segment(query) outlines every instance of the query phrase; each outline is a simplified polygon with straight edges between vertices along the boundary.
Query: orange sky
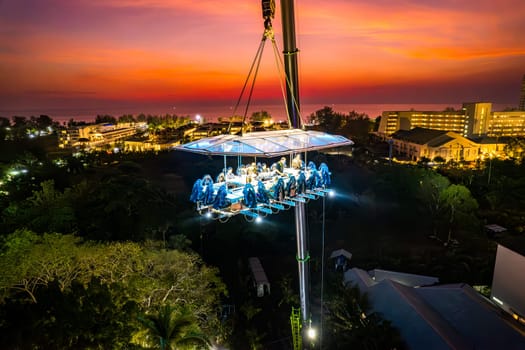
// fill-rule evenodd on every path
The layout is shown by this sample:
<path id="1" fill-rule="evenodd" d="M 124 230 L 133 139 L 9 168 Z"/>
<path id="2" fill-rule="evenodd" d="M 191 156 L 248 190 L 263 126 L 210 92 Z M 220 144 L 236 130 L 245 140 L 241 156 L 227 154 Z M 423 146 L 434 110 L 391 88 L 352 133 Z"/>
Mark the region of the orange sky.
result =
<path id="1" fill-rule="evenodd" d="M 259 0 L 0 0 L 0 115 L 7 116 L 31 112 L 37 114 L 59 109 L 74 114 L 76 109 L 93 108 L 102 113 L 109 109 L 128 108 L 138 113 L 148 106 L 161 106 L 168 113 L 197 109 L 203 105 L 234 106 L 262 36 L 263 26 Z M 480 100 L 517 106 L 522 76 L 525 72 L 525 1 L 521 0 L 429 0 L 327 1 L 297 0 L 295 4 L 300 77 L 301 102 L 325 105 L 352 103 L 445 103 L 459 105 L 463 102 Z M 267 44 L 254 92 L 253 104 L 281 103 L 282 97 L 272 47 Z M 282 49 L 279 0 L 274 22 L 277 44 Z"/>

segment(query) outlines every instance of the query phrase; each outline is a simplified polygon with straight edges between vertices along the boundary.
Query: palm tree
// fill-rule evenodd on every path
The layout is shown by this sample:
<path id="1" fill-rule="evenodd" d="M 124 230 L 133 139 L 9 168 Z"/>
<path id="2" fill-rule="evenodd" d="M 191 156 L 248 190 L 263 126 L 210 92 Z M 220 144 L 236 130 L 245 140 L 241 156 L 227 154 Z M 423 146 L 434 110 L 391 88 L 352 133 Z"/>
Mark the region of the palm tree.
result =
<path id="1" fill-rule="evenodd" d="M 139 317 L 139 320 L 145 328 L 148 335 L 152 338 L 156 339 L 154 347 L 163 350 L 169 350 L 184 349 L 193 346 L 202 346 L 209 349 L 210 343 L 208 339 L 199 329 L 194 315 L 188 307 L 183 307 L 177 308 L 168 304 L 161 307 L 156 314 L 147 314 L 143 317 Z"/>

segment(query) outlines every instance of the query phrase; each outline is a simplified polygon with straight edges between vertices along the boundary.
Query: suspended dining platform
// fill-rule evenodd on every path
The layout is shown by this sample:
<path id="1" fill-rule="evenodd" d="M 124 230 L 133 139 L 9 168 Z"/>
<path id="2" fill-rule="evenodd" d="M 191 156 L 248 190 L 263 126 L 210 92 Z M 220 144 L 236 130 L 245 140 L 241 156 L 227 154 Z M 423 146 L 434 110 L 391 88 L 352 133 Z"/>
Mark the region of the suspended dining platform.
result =
<path id="1" fill-rule="evenodd" d="M 352 145 L 352 141 L 342 136 L 329 134 L 317 131 L 309 131 L 298 129 L 247 133 L 242 135 L 223 135 L 202 139 L 178 146 L 174 149 L 212 156 L 225 156 L 224 168 L 215 180 L 208 174 L 197 180 L 193 186 L 190 200 L 196 204 L 196 210 L 202 215 L 222 221 L 227 221 L 230 217 L 241 214 L 250 222 L 270 214 L 274 214 L 294 206 L 299 202 L 304 203 L 330 194 L 330 172 L 325 162 L 318 165 L 301 160 L 299 155 L 304 154 L 306 159 L 307 152 Z M 279 161 L 269 166 L 264 163 L 253 162 L 247 165 L 241 164 L 242 157 L 265 158 L 273 158 L 281 156 Z M 226 157 L 237 157 L 238 166 L 236 171 L 227 166 Z"/>

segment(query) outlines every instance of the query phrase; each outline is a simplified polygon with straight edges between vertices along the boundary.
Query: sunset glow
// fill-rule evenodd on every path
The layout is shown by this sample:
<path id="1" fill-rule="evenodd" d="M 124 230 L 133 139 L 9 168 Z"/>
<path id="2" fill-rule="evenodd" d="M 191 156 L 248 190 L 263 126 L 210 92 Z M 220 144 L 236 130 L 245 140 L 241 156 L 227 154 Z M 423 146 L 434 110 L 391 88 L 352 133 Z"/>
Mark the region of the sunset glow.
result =
<path id="1" fill-rule="evenodd" d="M 0 115 L 7 116 L 31 111 L 37 114 L 60 108 L 74 113 L 76 108 L 98 108 L 102 114 L 108 109 L 129 108 L 138 114 L 144 106 L 162 106 L 166 113 L 191 111 L 201 105 L 233 105 L 238 97 L 263 33 L 260 0 L 219 1 L 205 0 L 2 0 L 0 7 Z M 525 20 L 525 4 L 524 0 L 406 1 L 329 1 L 295 0 L 301 95 L 301 103 L 337 104 L 348 103 L 452 103 L 458 105 L 466 101 L 486 101 L 517 106 L 521 81 L 525 69 Z M 253 99 L 254 104 L 280 103 L 282 97 L 272 47 L 267 44 Z M 282 49 L 279 0 L 274 22 L 277 44 Z"/>

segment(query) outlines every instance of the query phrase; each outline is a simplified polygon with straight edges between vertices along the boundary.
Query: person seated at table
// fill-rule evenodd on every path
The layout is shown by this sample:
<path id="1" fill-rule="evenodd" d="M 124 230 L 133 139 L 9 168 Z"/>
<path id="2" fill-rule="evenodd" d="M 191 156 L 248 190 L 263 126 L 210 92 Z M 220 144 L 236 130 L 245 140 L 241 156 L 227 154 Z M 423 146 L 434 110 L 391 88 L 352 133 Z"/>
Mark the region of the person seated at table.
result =
<path id="1" fill-rule="evenodd" d="M 237 172 L 237 176 L 247 175 L 246 174 L 246 169 L 244 164 L 242 164 L 238 167 Z"/>
<path id="2" fill-rule="evenodd" d="M 246 184 L 251 183 L 249 184 L 256 185 L 258 181 L 254 175 L 247 175 L 246 178 Z"/>
<path id="3" fill-rule="evenodd" d="M 217 183 L 225 182 L 226 179 L 224 173 L 223 172 L 219 173 L 219 174 L 216 179 L 216 183 Z"/>
<path id="4" fill-rule="evenodd" d="M 257 176 L 257 167 L 255 162 L 254 162 L 247 166 L 247 175 Z"/>
<path id="5" fill-rule="evenodd" d="M 297 154 L 292 161 L 292 168 L 295 169 L 299 170 L 303 168 L 304 164 L 301 158 L 301 154 Z"/>
<path id="6" fill-rule="evenodd" d="M 259 180 L 264 181 L 269 179 L 276 173 L 271 171 L 270 170 L 266 165 L 266 163 L 262 163 L 261 167 L 261 171 L 258 172 L 257 177 Z"/>
<path id="7" fill-rule="evenodd" d="M 285 175 L 284 170 L 286 166 L 286 159 L 285 157 L 281 157 L 281 158 L 276 164 L 276 169 L 275 167 L 276 172 L 280 175 Z"/>
<path id="8" fill-rule="evenodd" d="M 226 180 L 231 180 L 235 178 L 235 173 L 234 175 L 232 167 L 229 167 L 228 166 L 227 171 L 225 176 Z"/>

